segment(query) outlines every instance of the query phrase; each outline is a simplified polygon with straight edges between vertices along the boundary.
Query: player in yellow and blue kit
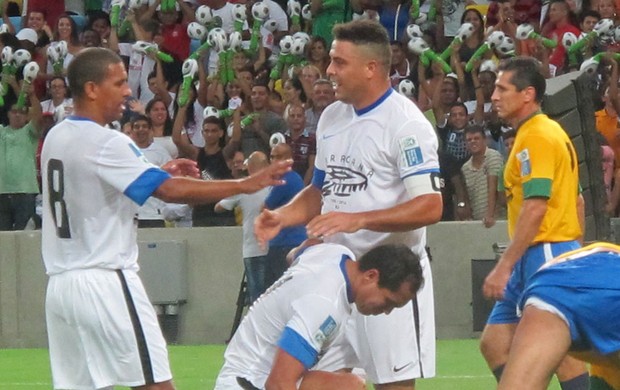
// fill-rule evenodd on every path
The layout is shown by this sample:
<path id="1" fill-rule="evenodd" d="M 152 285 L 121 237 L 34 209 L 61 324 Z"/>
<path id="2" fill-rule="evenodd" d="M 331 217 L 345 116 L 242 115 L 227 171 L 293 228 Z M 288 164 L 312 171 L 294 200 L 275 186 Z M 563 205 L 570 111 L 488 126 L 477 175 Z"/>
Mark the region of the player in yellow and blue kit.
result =
<path id="1" fill-rule="evenodd" d="M 487 277 L 483 289 L 485 296 L 497 300 L 481 338 L 481 350 L 489 366 L 499 382 L 508 356 L 515 329 L 519 320 L 516 314 L 516 306 L 530 276 L 546 262 L 563 253 L 579 248 L 583 223 L 583 201 L 579 194 L 578 165 L 576 153 L 570 140 L 558 123 L 550 119 L 540 111 L 540 104 L 545 91 L 545 80 L 539 69 L 537 61 L 530 58 L 516 57 L 501 64 L 492 100 L 499 117 L 517 130 L 515 142 L 507 161 L 504 173 L 504 181 L 508 210 L 508 220 L 510 243 L 495 267 Z M 568 357 L 558 368 L 557 373 L 563 390 L 588 390 L 588 377 L 585 365 Z"/>
<path id="2" fill-rule="evenodd" d="M 617 375 L 620 371 L 620 277 L 620 246 L 604 243 L 598 243 L 567 253 L 547 263 L 531 277 L 519 303 L 523 316 L 517 328 L 507 365 L 498 389 L 509 389 L 522 388 L 531 390 L 546 389 L 553 372 L 567 352 L 581 359 L 595 363 L 605 371 Z M 611 384 L 612 388 L 617 389 L 617 384 Z"/>

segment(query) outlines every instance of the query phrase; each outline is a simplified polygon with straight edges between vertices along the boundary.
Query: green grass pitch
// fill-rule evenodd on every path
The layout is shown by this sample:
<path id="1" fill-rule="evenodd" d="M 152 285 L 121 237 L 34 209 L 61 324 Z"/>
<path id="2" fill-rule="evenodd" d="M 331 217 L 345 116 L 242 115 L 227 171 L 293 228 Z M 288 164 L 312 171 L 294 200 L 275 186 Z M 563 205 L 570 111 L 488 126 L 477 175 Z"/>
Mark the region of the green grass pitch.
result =
<path id="1" fill-rule="evenodd" d="M 422 379 L 417 382 L 416 390 L 482 390 L 495 388 L 495 381 L 485 364 L 478 350 L 478 340 L 439 340 L 437 346 L 437 377 L 430 379 Z M 177 390 L 211 390 L 222 362 L 225 345 L 207 345 L 205 346 L 170 346 L 170 357 Z M 0 349 L 0 390 L 24 390 L 51 389 L 51 383 L 48 354 L 46 349 Z M 549 389 L 558 390 L 559 387 L 555 381 Z"/>

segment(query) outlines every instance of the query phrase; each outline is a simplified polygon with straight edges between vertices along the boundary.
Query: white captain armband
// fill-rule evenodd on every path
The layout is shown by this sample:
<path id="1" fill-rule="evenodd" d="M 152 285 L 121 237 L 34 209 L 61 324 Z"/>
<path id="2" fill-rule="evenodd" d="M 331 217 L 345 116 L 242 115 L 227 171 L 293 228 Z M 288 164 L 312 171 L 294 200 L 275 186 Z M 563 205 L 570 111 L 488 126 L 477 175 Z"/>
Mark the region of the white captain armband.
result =
<path id="1" fill-rule="evenodd" d="M 430 194 L 438 194 L 441 190 L 441 180 L 439 172 L 429 172 L 425 173 L 411 175 L 404 178 L 403 181 L 409 195 L 413 198 L 423 195 Z"/>

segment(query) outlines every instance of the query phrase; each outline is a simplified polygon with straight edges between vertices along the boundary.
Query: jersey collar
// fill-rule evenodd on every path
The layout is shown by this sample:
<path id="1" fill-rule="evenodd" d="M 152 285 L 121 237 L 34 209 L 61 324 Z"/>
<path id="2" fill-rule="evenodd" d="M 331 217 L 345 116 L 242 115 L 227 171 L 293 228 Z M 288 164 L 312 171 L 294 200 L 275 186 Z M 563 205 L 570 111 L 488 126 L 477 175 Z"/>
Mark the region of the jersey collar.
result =
<path id="1" fill-rule="evenodd" d="M 372 103 L 368 106 L 358 110 L 356 108 L 355 111 L 356 115 L 360 116 L 370 111 L 378 106 L 390 96 L 394 90 L 391 86 L 379 99 Z"/>
<path id="2" fill-rule="evenodd" d="M 344 278 L 346 286 L 347 298 L 347 299 L 349 303 L 353 303 L 354 299 L 352 290 L 350 282 L 346 269 L 346 262 L 351 258 L 345 254 L 343 254 L 341 260 L 340 264 L 340 268 Z"/>

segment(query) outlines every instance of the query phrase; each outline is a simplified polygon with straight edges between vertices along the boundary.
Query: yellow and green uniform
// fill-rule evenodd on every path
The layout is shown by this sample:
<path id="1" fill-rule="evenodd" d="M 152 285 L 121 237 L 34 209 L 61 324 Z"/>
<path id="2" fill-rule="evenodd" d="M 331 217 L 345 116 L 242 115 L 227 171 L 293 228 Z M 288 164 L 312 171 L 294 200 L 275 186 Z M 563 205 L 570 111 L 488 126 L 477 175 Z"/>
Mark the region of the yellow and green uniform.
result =
<path id="1" fill-rule="evenodd" d="M 577 212 L 577 195 L 579 191 L 578 168 L 578 159 L 571 141 L 559 124 L 541 113 L 537 113 L 524 121 L 518 129 L 513 148 L 507 161 L 504 173 L 504 184 L 507 200 L 509 237 L 513 237 L 514 231 L 524 200 L 537 197 L 547 198 L 547 211 L 532 245 L 544 242 L 559 242 L 579 239 L 582 233 Z"/>

